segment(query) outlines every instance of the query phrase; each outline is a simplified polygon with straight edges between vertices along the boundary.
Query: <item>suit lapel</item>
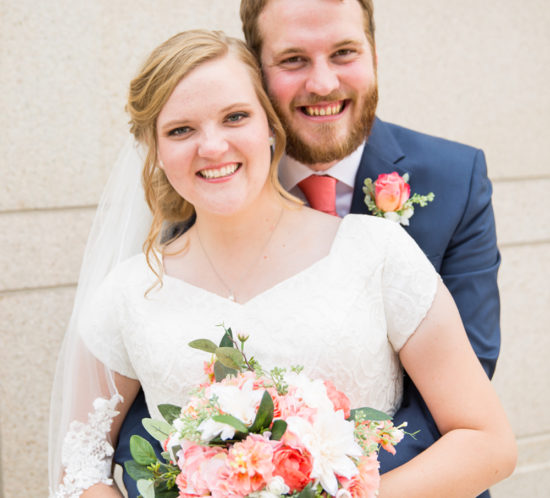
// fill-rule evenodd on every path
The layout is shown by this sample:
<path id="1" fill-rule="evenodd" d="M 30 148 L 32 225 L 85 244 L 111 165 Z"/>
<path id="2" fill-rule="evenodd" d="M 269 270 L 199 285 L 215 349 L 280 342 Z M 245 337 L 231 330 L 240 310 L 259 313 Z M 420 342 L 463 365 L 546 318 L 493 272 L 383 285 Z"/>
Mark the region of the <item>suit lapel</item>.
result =
<path id="1" fill-rule="evenodd" d="M 368 214 L 369 212 L 364 202 L 364 195 L 362 190 L 364 181 L 368 176 L 374 182 L 381 173 L 390 173 L 395 171 L 402 175 L 407 172 L 398 164 L 405 156 L 401 148 L 392 133 L 389 127 L 383 122 L 376 118 L 370 135 L 364 149 L 356 176 L 351 208 L 352 213 Z"/>

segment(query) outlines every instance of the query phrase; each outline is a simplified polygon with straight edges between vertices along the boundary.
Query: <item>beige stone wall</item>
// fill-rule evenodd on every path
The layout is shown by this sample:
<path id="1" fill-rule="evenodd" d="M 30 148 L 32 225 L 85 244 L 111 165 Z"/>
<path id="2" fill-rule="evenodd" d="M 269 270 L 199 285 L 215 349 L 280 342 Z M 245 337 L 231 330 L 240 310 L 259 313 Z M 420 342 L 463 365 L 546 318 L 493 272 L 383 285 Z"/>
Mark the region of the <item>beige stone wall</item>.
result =
<path id="1" fill-rule="evenodd" d="M 238 0 L 129 1 L 85 0 L 3 0 L 0 6 L 0 72 L 2 79 L 0 126 L 0 248 L 0 444 L 3 493 L 6 498 L 46 495 L 46 442 L 49 393 L 57 351 L 69 317 L 79 264 L 95 205 L 127 128 L 123 109 L 126 86 L 139 62 L 157 43 L 180 30 L 195 27 L 219 28 L 239 36 Z M 493 489 L 495 498 L 522 496 L 544 497 L 550 488 L 550 388 L 550 363 L 545 359 L 550 348 L 550 288 L 549 283 L 550 219 L 546 212 L 546 194 L 550 188 L 550 164 L 545 151 L 550 141 L 550 94 L 546 90 L 550 76 L 550 9 L 544 0 L 498 0 L 447 2 L 436 0 L 376 0 L 381 97 L 380 118 L 484 148 L 493 184 L 499 242 L 503 257 L 501 275 L 503 348 L 494 382 L 507 409 L 520 444 L 520 462 L 513 477 Z"/>

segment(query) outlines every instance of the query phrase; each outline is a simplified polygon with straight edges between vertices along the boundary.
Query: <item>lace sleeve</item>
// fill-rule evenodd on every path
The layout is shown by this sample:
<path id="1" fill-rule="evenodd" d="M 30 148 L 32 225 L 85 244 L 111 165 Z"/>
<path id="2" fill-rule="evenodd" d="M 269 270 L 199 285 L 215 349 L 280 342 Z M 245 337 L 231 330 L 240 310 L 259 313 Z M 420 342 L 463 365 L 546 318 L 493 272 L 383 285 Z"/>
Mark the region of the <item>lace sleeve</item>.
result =
<path id="1" fill-rule="evenodd" d="M 78 498 L 84 490 L 97 483 L 112 485 L 111 472 L 113 449 L 107 438 L 113 419 L 118 413 L 115 408 L 122 399 L 119 395 L 114 395 L 111 399 L 97 398 L 93 404 L 94 411 L 89 414 L 87 423 L 76 421 L 71 422 L 63 443 L 62 454 L 62 463 L 65 469 L 63 482 L 55 493 L 55 498 Z"/>
<path id="2" fill-rule="evenodd" d="M 414 332 L 432 305 L 437 287 L 438 276 L 434 268 L 417 244 L 400 226 L 392 222 L 387 222 L 386 227 L 389 233 L 387 241 L 386 254 L 383 275 L 383 288 L 384 304 L 389 340 L 397 353 Z"/>

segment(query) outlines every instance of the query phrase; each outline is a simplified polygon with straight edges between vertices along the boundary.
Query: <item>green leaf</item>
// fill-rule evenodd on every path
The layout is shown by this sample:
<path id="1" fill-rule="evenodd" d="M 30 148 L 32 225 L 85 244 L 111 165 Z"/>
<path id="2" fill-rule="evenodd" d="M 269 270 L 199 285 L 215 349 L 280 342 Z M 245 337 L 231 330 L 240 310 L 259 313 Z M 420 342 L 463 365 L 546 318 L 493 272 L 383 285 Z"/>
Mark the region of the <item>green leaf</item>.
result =
<path id="1" fill-rule="evenodd" d="M 264 391 L 255 419 L 252 425 L 250 426 L 249 431 L 253 433 L 260 433 L 264 429 L 268 428 L 271 424 L 273 417 L 274 405 L 271 396 L 268 391 Z"/>
<path id="2" fill-rule="evenodd" d="M 157 458 L 153 448 L 149 442 L 145 439 L 140 436 L 136 435 L 132 435 L 130 439 L 130 452 L 133 458 L 138 464 L 147 466 L 153 464 L 157 461 Z"/>
<path id="3" fill-rule="evenodd" d="M 215 353 L 217 347 L 215 343 L 208 339 L 197 339 L 199 340 L 194 340 L 187 344 L 190 346 L 190 347 L 196 349 L 210 353 Z"/>
<path id="4" fill-rule="evenodd" d="M 161 453 L 161 455 L 167 463 L 171 461 L 171 457 L 169 452 L 165 451 Z"/>
<path id="5" fill-rule="evenodd" d="M 225 331 L 219 346 L 222 347 L 234 347 L 234 345 L 232 339 L 233 336 L 231 328 L 227 328 L 229 329 L 224 329 Z"/>
<path id="6" fill-rule="evenodd" d="M 167 482 L 164 481 L 157 484 L 155 488 L 155 498 L 175 498 L 179 496 L 178 487 L 172 486 L 170 490 L 168 487 Z"/>
<path id="7" fill-rule="evenodd" d="M 158 409 L 161 414 L 166 421 L 170 424 L 181 415 L 181 407 L 169 404 L 162 404 L 158 405 Z"/>
<path id="8" fill-rule="evenodd" d="M 123 463 L 126 471 L 133 479 L 137 481 L 141 479 L 147 480 L 155 478 L 153 472 L 149 470 L 146 466 L 138 464 L 135 460 L 129 460 Z"/>
<path id="9" fill-rule="evenodd" d="M 316 494 L 313 488 L 311 483 L 309 483 L 300 493 L 297 498 L 315 498 Z"/>
<path id="10" fill-rule="evenodd" d="M 391 416 L 381 411 L 366 407 L 360 408 L 351 410 L 349 420 L 356 420 L 357 416 L 361 413 L 363 420 L 380 421 L 391 420 Z"/>
<path id="11" fill-rule="evenodd" d="M 154 481 L 144 480 L 143 479 L 137 481 L 137 486 L 138 490 L 142 496 L 144 498 L 155 498 L 154 483 Z"/>
<path id="12" fill-rule="evenodd" d="M 163 442 L 169 437 L 172 432 L 174 432 L 174 428 L 168 423 L 164 421 L 156 420 L 149 418 L 145 418 L 141 421 L 144 427 L 150 435 L 154 437 L 158 441 Z"/>
<path id="13" fill-rule="evenodd" d="M 288 423 L 283 420 L 280 419 L 273 421 L 273 425 L 271 431 L 272 432 L 271 439 L 274 440 L 280 440 L 281 438 L 284 434 L 287 428 L 287 424 Z"/>
<path id="14" fill-rule="evenodd" d="M 237 349 L 230 347 L 218 347 L 215 353 L 218 360 L 226 367 L 235 369 L 240 370 L 243 364 L 243 358 L 241 353 Z"/>
<path id="15" fill-rule="evenodd" d="M 248 427 L 240 420 L 235 417 L 231 415 L 215 415 L 211 417 L 214 421 L 226 424 L 231 426 L 241 433 L 247 434 L 249 431 Z"/>
<path id="16" fill-rule="evenodd" d="M 216 382 L 220 382 L 226 377 L 230 375 L 232 375 L 236 376 L 238 372 L 237 370 L 230 368 L 225 367 L 220 361 L 216 361 L 214 364 L 214 373 Z"/>

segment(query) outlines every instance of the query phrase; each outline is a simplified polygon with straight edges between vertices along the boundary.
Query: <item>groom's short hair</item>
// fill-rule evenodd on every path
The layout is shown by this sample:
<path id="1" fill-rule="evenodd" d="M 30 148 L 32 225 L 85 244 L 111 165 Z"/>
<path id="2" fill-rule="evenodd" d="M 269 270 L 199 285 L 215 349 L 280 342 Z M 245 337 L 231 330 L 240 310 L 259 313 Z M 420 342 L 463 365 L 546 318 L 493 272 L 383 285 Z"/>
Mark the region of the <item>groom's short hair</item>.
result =
<path id="1" fill-rule="evenodd" d="M 241 0 L 240 13 L 243 31 L 247 44 L 259 61 L 261 61 L 262 39 L 258 24 L 258 19 L 261 13 L 270 0 Z M 375 34 L 374 9 L 372 0 L 356 0 L 360 5 L 363 10 L 365 33 L 371 47 L 373 55 L 376 52 L 375 47 Z M 321 1 L 344 1 L 342 0 L 318 0 Z"/>

